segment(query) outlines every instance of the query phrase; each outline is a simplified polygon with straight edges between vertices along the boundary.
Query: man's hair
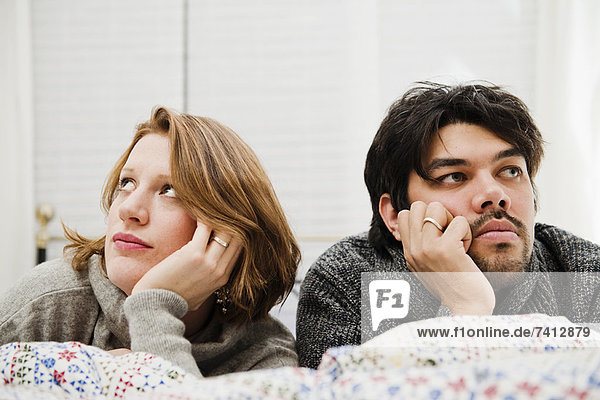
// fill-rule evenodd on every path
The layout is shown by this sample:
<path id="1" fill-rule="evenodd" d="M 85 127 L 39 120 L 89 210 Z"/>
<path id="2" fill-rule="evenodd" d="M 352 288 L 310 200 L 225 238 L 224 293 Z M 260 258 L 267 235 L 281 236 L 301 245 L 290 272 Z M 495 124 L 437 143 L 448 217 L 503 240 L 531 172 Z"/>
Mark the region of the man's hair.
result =
<path id="1" fill-rule="evenodd" d="M 170 163 L 173 188 L 185 209 L 193 218 L 198 219 L 215 230 L 229 233 L 242 241 L 243 250 L 229 278 L 228 286 L 231 303 L 224 318 L 241 324 L 254 319 L 266 317 L 270 309 L 288 295 L 294 285 L 296 272 L 300 257 L 299 248 L 269 179 L 253 151 L 234 131 L 212 119 L 174 112 L 166 108 L 160 107 L 154 110 L 149 120 L 139 125 L 131 143 L 108 175 L 102 195 L 102 207 L 107 214 L 117 194 L 120 173 L 134 147 L 146 134 L 162 134 L 170 140 L 171 148 Z M 88 259 L 94 255 L 100 255 L 103 267 L 105 238 L 88 239 L 65 227 L 65 236 L 72 242 L 65 247 L 65 252 L 72 255 L 72 267 L 77 270 L 87 268 Z"/>
<path id="2" fill-rule="evenodd" d="M 413 169 L 422 179 L 431 180 L 424 168 L 423 159 L 433 139 L 439 136 L 439 130 L 448 125 L 456 123 L 474 124 L 486 128 L 499 138 L 514 146 L 524 156 L 534 193 L 536 192 L 533 180 L 543 156 L 543 140 L 525 104 L 517 97 L 497 86 L 485 83 L 471 83 L 452 86 L 429 82 L 420 82 L 392 104 L 382 122 L 367 154 L 364 177 L 370 196 L 373 214 L 368 240 L 381 255 L 389 256 L 385 246 L 395 246 L 399 244 L 388 230 L 379 213 L 379 204 L 381 196 L 386 193 L 390 194 L 392 207 L 398 211 L 409 208 L 408 191 L 408 182 L 409 174 Z"/>

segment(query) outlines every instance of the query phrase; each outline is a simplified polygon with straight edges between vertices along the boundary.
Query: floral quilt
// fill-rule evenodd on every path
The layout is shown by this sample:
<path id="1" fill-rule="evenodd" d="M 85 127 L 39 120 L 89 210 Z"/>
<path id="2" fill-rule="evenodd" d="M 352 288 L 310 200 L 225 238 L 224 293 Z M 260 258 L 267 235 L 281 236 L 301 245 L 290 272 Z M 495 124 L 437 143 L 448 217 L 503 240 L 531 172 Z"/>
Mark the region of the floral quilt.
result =
<path id="1" fill-rule="evenodd" d="M 217 377 L 199 379 L 167 361 L 147 353 L 131 353 L 116 357 L 100 349 L 74 342 L 62 343 L 46 342 L 6 344 L 0 348 L 0 399 L 91 399 L 102 398 L 153 399 L 374 399 L 382 400 L 395 398 L 438 399 L 474 398 L 489 399 L 600 399 L 600 335 L 596 330 L 575 325 L 562 318 L 533 314 L 523 316 L 443 317 L 400 325 L 360 346 L 348 346 L 331 349 L 325 354 L 318 370 L 292 367 L 230 374 Z"/>

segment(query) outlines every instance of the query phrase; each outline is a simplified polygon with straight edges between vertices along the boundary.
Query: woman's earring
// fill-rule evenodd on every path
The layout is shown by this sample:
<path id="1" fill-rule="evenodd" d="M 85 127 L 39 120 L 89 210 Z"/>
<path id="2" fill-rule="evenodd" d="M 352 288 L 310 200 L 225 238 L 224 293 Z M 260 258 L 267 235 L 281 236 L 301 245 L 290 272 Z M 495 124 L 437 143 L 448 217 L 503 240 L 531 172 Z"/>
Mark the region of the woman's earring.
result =
<path id="1" fill-rule="evenodd" d="M 214 292 L 216 296 L 216 302 L 221 306 L 221 310 L 223 314 L 226 314 L 231 301 L 229 297 L 229 289 L 224 286 L 219 289 L 218 289 Z"/>

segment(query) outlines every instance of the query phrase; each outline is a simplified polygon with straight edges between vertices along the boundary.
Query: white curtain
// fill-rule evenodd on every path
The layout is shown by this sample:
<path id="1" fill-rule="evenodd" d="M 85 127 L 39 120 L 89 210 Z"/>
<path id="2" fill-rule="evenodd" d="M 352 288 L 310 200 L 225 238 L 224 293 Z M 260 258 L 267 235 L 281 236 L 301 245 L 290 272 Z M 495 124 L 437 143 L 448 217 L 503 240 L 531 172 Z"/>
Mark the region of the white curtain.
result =
<path id="1" fill-rule="evenodd" d="M 9 287 L 17 277 L 33 267 L 35 258 L 33 188 L 33 145 L 31 43 L 30 8 L 29 1 L 15 0 L 0 0 L 0 169 L 2 176 L 2 193 L 0 197 L 0 207 L 2 218 L 0 225 L 0 293 Z"/>
<path id="2" fill-rule="evenodd" d="M 538 62 L 536 84 L 537 97 L 534 114 L 547 142 L 546 155 L 538 181 L 540 191 L 541 207 L 538 219 L 563 227 L 587 239 L 600 243 L 600 103 L 600 2 L 593 0 L 573 0 L 551 1 L 539 1 Z"/>

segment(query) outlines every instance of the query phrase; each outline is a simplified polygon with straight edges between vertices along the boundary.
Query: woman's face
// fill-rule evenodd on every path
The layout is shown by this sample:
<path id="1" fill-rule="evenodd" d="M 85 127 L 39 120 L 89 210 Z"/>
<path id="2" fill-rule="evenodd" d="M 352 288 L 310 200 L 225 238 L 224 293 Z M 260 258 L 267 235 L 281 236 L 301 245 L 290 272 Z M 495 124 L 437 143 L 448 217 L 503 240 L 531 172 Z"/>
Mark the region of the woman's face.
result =
<path id="1" fill-rule="evenodd" d="M 128 295 L 143 275 L 155 265 L 190 241 L 197 226 L 196 222 L 184 209 L 171 186 L 170 155 L 171 151 L 168 137 L 157 134 L 147 134 L 134 147 L 120 174 L 119 191 L 109 211 L 108 218 L 108 225 L 105 244 L 105 259 L 108 278 Z"/>

